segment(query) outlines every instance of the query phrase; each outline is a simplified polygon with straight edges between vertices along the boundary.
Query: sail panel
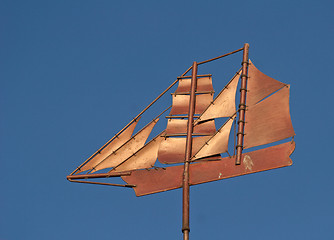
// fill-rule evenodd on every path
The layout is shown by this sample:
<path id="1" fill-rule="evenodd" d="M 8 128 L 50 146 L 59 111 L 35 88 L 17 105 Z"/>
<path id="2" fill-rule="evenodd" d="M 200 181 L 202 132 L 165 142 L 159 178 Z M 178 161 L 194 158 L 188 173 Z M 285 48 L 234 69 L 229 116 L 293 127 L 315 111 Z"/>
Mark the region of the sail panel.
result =
<path id="1" fill-rule="evenodd" d="M 194 160 L 214 155 L 224 153 L 228 151 L 228 143 L 230 132 L 231 127 L 233 123 L 234 118 L 231 118 L 221 127 L 215 135 L 211 137 L 201 149 L 196 153 L 192 159 L 193 160 Z"/>
<path id="2" fill-rule="evenodd" d="M 159 162 L 164 164 L 183 163 L 185 160 L 186 138 L 175 138 L 167 137 L 161 142 L 160 147 L 158 153 L 158 158 Z M 211 136 L 204 136 L 202 137 L 195 137 L 193 138 L 192 147 L 192 155 L 196 153 L 205 143 L 210 137 Z"/>
<path id="3" fill-rule="evenodd" d="M 236 111 L 235 102 L 236 88 L 237 90 L 238 81 L 240 77 L 241 69 L 234 77 L 226 87 L 219 94 L 203 113 L 201 115 L 197 120 L 197 122 L 205 121 L 205 120 L 224 117 L 231 117 Z"/>
<path id="4" fill-rule="evenodd" d="M 270 143 L 284 139 L 295 135 L 292 125 L 291 120 L 289 109 L 289 90 L 290 86 L 288 85 L 277 92 L 260 102 L 255 105 L 248 107 L 245 115 L 244 146 L 245 149 L 251 147 L 258 146 Z"/>
<path id="5" fill-rule="evenodd" d="M 140 118 L 137 118 L 139 119 L 135 121 L 127 128 L 117 137 L 103 149 L 89 161 L 83 166 L 80 169 L 77 173 L 84 172 L 82 171 L 90 170 L 108 156 L 115 150 L 117 149 L 130 139 L 137 124 Z"/>
<path id="6" fill-rule="evenodd" d="M 258 70 L 250 60 L 250 63 L 248 69 L 247 93 L 246 102 L 247 106 L 250 106 L 255 104 L 263 99 L 281 88 L 286 85 L 287 84 L 285 84 L 274 79 L 266 75 Z"/>
<path id="7" fill-rule="evenodd" d="M 144 146 L 147 139 L 156 123 L 159 119 L 155 119 L 157 120 L 151 122 L 135 135 L 127 142 L 119 148 L 117 149 L 99 163 L 94 168 L 93 172 L 103 169 L 114 167 L 118 165 L 128 158 L 134 153 Z"/>
<path id="8" fill-rule="evenodd" d="M 170 114 L 171 115 L 179 115 L 188 114 L 189 110 L 189 105 L 190 95 L 173 95 L 173 99 L 172 108 Z M 213 94 L 207 93 L 209 94 L 200 94 L 196 95 L 195 112 L 195 114 L 201 114 L 213 100 Z"/>
<path id="9" fill-rule="evenodd" d="M 289 157 L 295 149 L 295 142 L 289 142 L 271 147 L 242 154 L 242 161 L 240 166 L 235 167 L 235 157 L 228 157 L 224 158 L 220 161 L 212 161 L 190 164 L 190 184 L 194 185 L 214 181 L 264 171 L 289 166 L 293 163 Z M 134 189 L 137 196 L 141 196 L 175 189 L 182 187 L 182 179 L 184 166 L 173 166 L 165 169 L 149 170 L 140 170 L 132 172 L 130 176 L 122 176 L 122 179 L 129 184 L 137 185 Z"/>
<path id="10" fill-rule="evenodd" d="M 212 78 L 210 77 L 200 77 L 202 78 L 197 78 L 197 87 L 196 91 L 213 91 L 212 80 Z M 178 87 L 175 92 L 176 94 L 179 93 L 186 93 L 186 92 L 190 93 L 191 82 L 191 78 L 187 78 L 183 79 L 179 79 L 179 82 Z"/>
<path id="11" fill-rule="evenodd" d="M 167 123 L 166 135 L 179 134 L 186 134 L 187 130 L 188 119 L 169 119 Z M 193 129 L 193 134 L 203 134 L 212 135 L 216 132 L 215 125 L 214 121 L 212 120 L 210 121 L 204 122 L 200 124 L 195 125 Z"/>
<path id="12" fill-rule="evenodd" d="M 123 163 L 119 166 L 114 169 L 113 171 L 119 172 L 133 170 L 138 169 L 151 168 L 155 163 L 157 159 L 158 151 L 160 144 L 163 139 L 161 136 L 157 136 L 157 137 L 153 139 L 141 149 L 129 158 Z"/>

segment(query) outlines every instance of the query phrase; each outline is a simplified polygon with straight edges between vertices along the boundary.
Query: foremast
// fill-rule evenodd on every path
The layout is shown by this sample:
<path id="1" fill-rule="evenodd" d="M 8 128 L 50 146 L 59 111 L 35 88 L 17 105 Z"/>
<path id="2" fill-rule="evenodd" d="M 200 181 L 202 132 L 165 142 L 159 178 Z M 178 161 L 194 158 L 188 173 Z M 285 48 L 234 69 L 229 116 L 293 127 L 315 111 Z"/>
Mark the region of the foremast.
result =
<path id="1" fill-rule="evenodd" d="M 247 84 L 248 73 L 249 55 L 249 44 L 245 42 L 243 50 L 242 72 L 241 78 L 240 97 L 239 111 L 238 130 L 237 135 L 236 156 L 236 165 L 240 165 L 241 161 L 241 157 L 243 148 L 244 128 L 245 122 L 246 100 Z"/>

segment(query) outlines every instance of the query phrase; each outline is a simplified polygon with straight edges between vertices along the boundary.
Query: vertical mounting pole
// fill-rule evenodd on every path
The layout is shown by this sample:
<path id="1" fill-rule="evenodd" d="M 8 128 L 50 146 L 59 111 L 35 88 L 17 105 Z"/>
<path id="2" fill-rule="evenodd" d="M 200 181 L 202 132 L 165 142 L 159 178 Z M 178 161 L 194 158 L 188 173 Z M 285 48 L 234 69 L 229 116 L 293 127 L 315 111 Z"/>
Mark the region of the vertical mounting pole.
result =
<path id="1" fill-rule="evenodd" d="M 189 168 L 192 150 L 192 144 L 193 122 L 193 118 L 195 110 L 195 93 L 197 86 L 197 62 L 193 62 L 192 74 L 189 105 L 188 120 L 187 131 L 186 146 L 185 159 L 184 163 L 183 184 L 183 223 L 182 227 L 183 237 L 184 240 L 189 240 L 189 234 L 190 230 L 189 225 L 189 187 Z"/>
<path id="2" fill-rule="evenodd" d="M 243 55 L 242 68 L 241 83 L 240 94 L 239 115 L 238 126 L 237 139 L 236 152 L 237 150 L 236 157 L 236 165 L 240 165 L 241 163 L 241 158 L 243 147 L 244 130 L 245 118 L 246 103 L 247 81 L 248 76 L 249 52 L 249 45 L 250 44 L 246 43 L 244 44 Z"/>

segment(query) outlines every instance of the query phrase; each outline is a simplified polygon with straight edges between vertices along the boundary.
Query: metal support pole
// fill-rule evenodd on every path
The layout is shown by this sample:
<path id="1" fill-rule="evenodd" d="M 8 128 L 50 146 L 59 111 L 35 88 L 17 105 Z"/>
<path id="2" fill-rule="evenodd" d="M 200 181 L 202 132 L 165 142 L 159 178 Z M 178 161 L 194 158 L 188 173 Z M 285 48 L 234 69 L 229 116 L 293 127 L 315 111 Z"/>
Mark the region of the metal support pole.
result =
<path id="1" fill-rule="evenodd" d="M 192 148 L 192 139 L 193 127 L 193 123 L 195 108 L 195 97 L 196 99 L 195 93 L 197 85 L 197 62 L 194 62 L 192 68 L 192 74 L 190 94 L 189 107 L 187 132 L 186 145 L 185 160 L 184 164 L 183 185 L 183 227 L 182 225 L 183 239 L 185 240 L 189 240 L 189 234 L 190 230 L 189 225 L 189 168 L 191 156 Z"/>
<path id="2" fill-rule="evenodd" d="M 249 44 L 245 42 L 243 51 L 242 72 L 241 79 L 240 98 L 239 111 L 238 130 L 237 135 L 236 156 L 236 165 L 240 165 L 241 161 L 241 157 L 243 148 L 244 126 L 245 122 L 246 98 L 247 86 L 248 71 L 249 47 Z"/>

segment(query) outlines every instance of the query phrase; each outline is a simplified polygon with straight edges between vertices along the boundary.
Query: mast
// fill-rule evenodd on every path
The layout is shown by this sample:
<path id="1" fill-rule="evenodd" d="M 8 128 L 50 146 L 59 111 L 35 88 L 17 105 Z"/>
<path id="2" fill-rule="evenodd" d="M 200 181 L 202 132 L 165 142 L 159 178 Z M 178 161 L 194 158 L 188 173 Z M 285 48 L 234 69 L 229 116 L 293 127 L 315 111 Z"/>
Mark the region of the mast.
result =
<path id="1" fill-rule="evenodd" d="M 244 129 L 245 117 L 246 103 L 247 81 L 248 76 L 247 74 L 249 61 L 248 63 L 249 48 L 249 44 L 245 42 L 243 50 L 242 72 L 241 78 L 240 97 L 239 111 L 238 130 L 237 134 L 236 157 L 236 165 L 240 165 L 241 161 L 241 156 L 243 148 Z"/>
<path id="2" fill-rule="evenodd" d="M 183 237 L 184 240 L 189 240 L 189 234 L 190 230 L 189 225 L 189 168 L 192 150 L 192 143 L 193 123 L 193 119 L 195 107 L 195 95 L 197 79 L 197 62 L 193 62 L 192 71 L 191 85 L 190 92 L 189 109 L 188 118 L 187 130 L 186 147 L 186 154 L 184 163 L 183 182 L 183 223 L 182 227 Z"/>

